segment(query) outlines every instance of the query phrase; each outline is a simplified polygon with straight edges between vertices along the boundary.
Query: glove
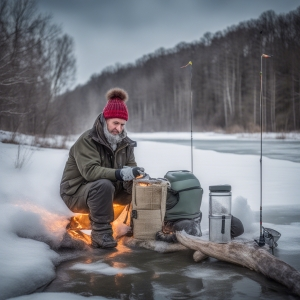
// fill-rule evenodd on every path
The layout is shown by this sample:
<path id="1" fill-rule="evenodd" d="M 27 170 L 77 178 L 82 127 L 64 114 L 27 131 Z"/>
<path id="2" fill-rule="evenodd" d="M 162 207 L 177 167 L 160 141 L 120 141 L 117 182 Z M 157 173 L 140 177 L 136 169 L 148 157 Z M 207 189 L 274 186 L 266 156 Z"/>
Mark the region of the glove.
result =
<path id="1" fill-rule="evenodd" d="M 130 181 L 141 175 L 143 176 L 145 175 L 144 170 L 144 168 L 140 167 L 131 167 L 125 166 L 121 169 L 116 170 L 115 174 L 117 179 L 123 181 Z"/>

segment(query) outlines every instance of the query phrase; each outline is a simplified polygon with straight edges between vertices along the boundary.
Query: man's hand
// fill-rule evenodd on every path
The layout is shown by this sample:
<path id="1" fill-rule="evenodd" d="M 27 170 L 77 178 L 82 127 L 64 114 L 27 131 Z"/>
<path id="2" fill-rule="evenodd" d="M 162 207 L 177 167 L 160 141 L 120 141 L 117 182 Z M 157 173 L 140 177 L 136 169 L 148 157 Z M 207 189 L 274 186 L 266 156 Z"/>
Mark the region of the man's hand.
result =
<path id="1" fill-rule="evenodd" d="M 116 170 L 116 177 L 118 180 L 125 181 L 130 181 L 141 175 L 143 176 L 145 175 L 144 168 L 140 167 L 131 167 L 125 166 L 121 169 Z"/>

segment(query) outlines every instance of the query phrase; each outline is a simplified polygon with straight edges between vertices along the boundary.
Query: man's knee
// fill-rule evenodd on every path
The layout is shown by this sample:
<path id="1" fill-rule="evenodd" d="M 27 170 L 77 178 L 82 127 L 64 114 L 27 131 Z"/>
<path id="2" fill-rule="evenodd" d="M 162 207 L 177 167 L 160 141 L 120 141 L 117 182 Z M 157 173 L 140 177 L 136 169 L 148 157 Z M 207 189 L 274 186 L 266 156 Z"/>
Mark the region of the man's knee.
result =
<path id="1" fill-rule="evenodd" d="M 115 189 L 113 183 L 109 180 L 105 179 L 101 179 L 92 183 L 90 187 L 87 199 L 87 206 L 89 207 L 91 223 L 93 229 L 100 230 L 99 228 L 102 228 L 103 224 L 107 224 L 113 221 L 114 216 L 113 207 L 113 197 Z"/>
<path id="2" fill-rule="evenodd" d="M 110 180 L 106 179 L 102 179 L 89 183 L 90 185 L 89 191 L 88 193 L 87 200 L 94 199 L 99 199 L 99 197 L 107 199 L 105 198 L 107 198 L 112 200 L 115 190 L 115 188 L 113 184 Z"/>

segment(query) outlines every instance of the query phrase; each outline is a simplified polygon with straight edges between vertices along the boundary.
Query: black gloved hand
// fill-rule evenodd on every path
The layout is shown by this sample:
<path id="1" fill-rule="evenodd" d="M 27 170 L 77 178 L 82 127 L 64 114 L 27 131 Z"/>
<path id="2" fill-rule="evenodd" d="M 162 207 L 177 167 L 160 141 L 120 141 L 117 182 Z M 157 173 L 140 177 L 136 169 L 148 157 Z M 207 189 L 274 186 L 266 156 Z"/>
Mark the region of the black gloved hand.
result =
<path id="1" fill-rule="evenodd" d="M 115 173 L 117 179 L 123 181 L 130 181 L 141 175 L 143 176 L 145 175 L 144 170 L 144 168 L 140 167 L 131 167 L 125 166 L 121 169 L 117 169 Z"/>

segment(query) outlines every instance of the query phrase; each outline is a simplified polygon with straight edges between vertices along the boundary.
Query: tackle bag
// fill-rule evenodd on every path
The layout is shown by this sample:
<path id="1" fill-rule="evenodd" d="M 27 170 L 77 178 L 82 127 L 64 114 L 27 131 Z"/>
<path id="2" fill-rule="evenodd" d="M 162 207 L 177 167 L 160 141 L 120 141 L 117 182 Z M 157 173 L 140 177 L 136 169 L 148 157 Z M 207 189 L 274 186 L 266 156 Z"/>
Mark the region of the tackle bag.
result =
<path id="1" fill-rule="evenodd" d="M 178 231 L 184 230 L 189 234 L 195 236 L 202 236 L 200 223 L 202 216 L 200 209 L 202 200 L 203 190 L 198 179 L 190 171 L 184 170 L 178 170 L 176 171 L 170 171 L 166 173 L 164 177 L 169 183 L 167 191 L 166 210 L 163 227 L 161 231 L 157 232 L 156 236 L 156 240 L 168 242 L 177 242 L 175 232 Z"/>
<path id="2" fill-rule="evenodd" d="M 167 193 L 166 208 L 165 221 L 171 221 L 181 219 L 193 219 L 199 217 L 201 214 L 200 208 L 202 200 L 203 190 L 198 179 L 196 178 L 194 174 L 186 170 L 181 170 L 177 171 L 170 171 L 165 174 L 164 178 L 170 183 L 170 187 L 168 187 Z"/>

